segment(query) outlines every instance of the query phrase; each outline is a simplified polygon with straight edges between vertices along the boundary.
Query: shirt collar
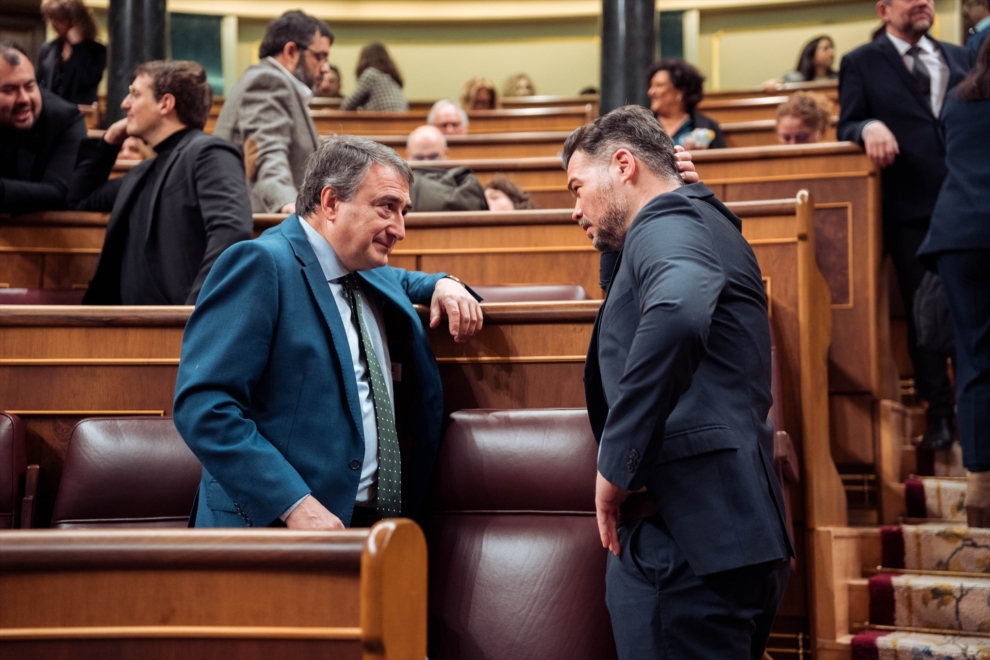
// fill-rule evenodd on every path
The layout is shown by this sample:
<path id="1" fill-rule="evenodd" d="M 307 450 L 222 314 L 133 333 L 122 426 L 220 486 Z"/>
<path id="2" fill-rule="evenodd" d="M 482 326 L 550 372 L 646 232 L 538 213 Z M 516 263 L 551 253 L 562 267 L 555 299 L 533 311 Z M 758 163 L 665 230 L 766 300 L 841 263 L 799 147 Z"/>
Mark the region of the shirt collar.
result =
<path id="1" fill-rule="evenodd" d="M 287 69 L 277 60 L 273 56 L 269 56 L 265 59 L 273 64 L 285 74 L 289 79 L 302 99 L 305 105 L 309 105 L 313 97 L 313 91 L 300 80 L 291 72 Z"/>
<path id="2" fill-rule="evenodd" d="M 908 52 L 912 46 L 907 42 L 887 32 L 887 36 L 902 57 Z M 935 47 L 931 40 L 923 35 L 917 44 L 921 52 L 930 54 L 935 52 Z"/>
<path id="3" fill-rule="evenodd" d="M 301 225 L 328 281 L 334 281 L 351 273 L 340 260 L 327 240 L 314 229 L 304 218 L 297 216 L 297 220 Z"/>
<path id="4" fill-rule="evenodd" d="M 990 15 L 979 21 L 974 27 L 974 33 L 983 31 L 985 29 L 990 28 Z"/>

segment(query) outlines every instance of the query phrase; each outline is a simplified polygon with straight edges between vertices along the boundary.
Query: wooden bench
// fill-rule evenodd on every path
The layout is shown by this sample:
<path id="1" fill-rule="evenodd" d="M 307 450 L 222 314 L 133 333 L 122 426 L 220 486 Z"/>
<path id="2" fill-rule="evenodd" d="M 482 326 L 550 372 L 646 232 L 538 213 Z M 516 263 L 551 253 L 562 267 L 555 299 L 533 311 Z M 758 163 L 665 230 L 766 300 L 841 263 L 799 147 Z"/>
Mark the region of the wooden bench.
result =
<path id="1" fill-rule="evenodd" d="M 543 157 L 556 157 L 562 150 L 564 142 L 571 131 L 544 131 L 537 132 L 503 133 L 456 135 L 446 135 L 449 155 L 453 160 L 476 160 Z M 405 157 L 406 135 L 368 135 L 367 137 L 392 148 Z"/>
<path id="2" fill-rule="evenodd" d="M 765 119 L 760 120 L 741 122 L 735 122 L 720 124 L 728 148 L 742 148 L 778 145 L 776 126 L 776 119 Z M 832 117 L 822 138 L 821 142 L 836 142 L 836 135 L 837 117 Z"/>
<path id="3" fill-rule="evenodd" d="M 593 110 L 590 104 L 580 107 L 511 109 L 503 110 L 474 111 L 469 114 L 470 123 L 469 132 L 480 134 L 491 133 L 547 131 L 566 131 L 579 127 L 593 118 Z M 391 135 L 408 135 L 413 129 L 426 123 L 426 112 L 386 113 L 352 111 L 313 110 L 312 115 L 320 134 Z"/>
<path id="4" fill-rule="evenodd" d="M 80 104 L 78 107 L 84 118 L 87 130 L 98 129 L 100 125 L 100 113 L 97 104 L 95 103 L 89 105 Z"/>
<path id="5" fill-rule="evenodd" d="M 0 533 L 0 653 L 6 658 L 112 658 L 241 657 L 346 658 L 374 660 L 425 658 L 427 649 L 427 549 L 422 531 L 408 519 L 379 522 L 374 528 L 336 532 L 304 532 L 281 530 L 129 530 L 17 531 Z"/>
<path id="6" fill-rule="evenodd" d="M 817 81 L 790 83 L 778 83 L 772 91 L 768 92 L 761 87 L 756 87 L 740 89 L 716 90 L 705 90 L 702 106 L 707 101 L 721 101 L 752 98 L 764 98 L 768 96 L 789 96 L 799 91 L 812 92 L 836 102 L 838 101 L 838 80 L 827 80 L 825 81 Z"/>
<path id="7" fill-rule="evenodd" d="M 698 111 L 710 117 L 720 124 L 736 122 L 775 119 L 777 108 L 789 99 L 789 95 L 778 95 L 762 97 L 723 100 L 719 99 L 705 99 L 698 106 Z M 838 106 L 837 101 L 832 109 L 832 114 L 838 114 Z"/>

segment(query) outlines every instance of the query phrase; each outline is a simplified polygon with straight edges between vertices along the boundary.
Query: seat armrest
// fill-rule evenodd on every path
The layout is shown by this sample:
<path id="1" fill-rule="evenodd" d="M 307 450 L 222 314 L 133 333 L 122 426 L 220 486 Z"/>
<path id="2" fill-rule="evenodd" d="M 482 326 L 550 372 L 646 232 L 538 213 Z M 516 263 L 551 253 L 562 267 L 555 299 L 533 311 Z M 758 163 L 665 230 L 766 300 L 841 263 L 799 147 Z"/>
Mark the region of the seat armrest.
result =
<path id="1" fill-rule="evenodd" d="M 26 466 L 25 479 L 24 496 L 21 502 L 20 523 L 20 529 L 30 529 L 34 527 L 34 517 L 35 503 L 38 487 L 38 481 L 40 473 L 40 466 L 35 464 Z"/>

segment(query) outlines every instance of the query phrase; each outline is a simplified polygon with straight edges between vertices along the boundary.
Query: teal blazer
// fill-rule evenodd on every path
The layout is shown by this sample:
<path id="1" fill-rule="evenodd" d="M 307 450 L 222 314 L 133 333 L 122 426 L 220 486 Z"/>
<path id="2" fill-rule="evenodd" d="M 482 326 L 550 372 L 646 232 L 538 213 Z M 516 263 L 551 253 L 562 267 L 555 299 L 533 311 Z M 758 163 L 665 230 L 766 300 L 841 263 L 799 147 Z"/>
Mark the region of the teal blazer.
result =
<path id="1" fill-rule="evenodd" d="M 204 468 L 190 523 L 194 527 L 267 526 L 309 492 L 349 527 L 365 450 L 356 378 L 342 321 L 323 271 L 295 214 L 254 240 L 234 244 L 220 256 L 207 278 L 185 330 L 173 411 L 175 425 Z M 376 292 L 382 308 L 395 382 L 395 409 L 403 462 L 403 515 L 414 516 L 424 499 L 434 465 L 441 431 L 443 402 L 439 372 L 423 326 L 412 304 L 430 302 L 435 285 L 444 273 L 431 275 L 388 267 L 357 273 L 369 291 Z"/>

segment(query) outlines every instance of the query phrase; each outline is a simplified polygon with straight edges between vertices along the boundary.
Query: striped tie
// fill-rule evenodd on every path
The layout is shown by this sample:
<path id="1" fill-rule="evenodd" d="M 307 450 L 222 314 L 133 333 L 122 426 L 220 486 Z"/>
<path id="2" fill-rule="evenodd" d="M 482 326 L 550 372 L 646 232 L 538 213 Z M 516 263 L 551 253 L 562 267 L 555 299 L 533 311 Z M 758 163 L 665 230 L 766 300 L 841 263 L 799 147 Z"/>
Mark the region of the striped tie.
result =
<path id="1" fill-rule="evenodd" d="M 351 274 L 339 280 L 348 293 L 353 313 L 358 322 L 360 341 L 360 351 L 364 355 L 371 378 L 371 394 L 375 410 L 378 439 L 378 481 L 377 512 L 382 518 L 399 516 L 401 512 L 401 458 L 399 444 L 387 387 L 363 314 L 363 310 L 365 303 L 355 275 Z"/>

